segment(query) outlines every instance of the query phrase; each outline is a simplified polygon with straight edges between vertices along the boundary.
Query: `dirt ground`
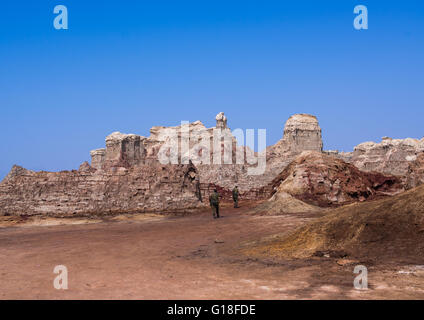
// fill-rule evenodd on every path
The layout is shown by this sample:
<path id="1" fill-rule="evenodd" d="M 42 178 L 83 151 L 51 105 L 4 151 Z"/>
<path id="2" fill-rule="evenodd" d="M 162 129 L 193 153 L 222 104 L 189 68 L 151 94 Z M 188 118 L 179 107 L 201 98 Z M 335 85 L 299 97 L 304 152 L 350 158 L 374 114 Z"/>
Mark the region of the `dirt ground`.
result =
<path id="1" fill-rule="evenodd" d="M 243 254 L 243 249 L 251 243 L 274 234 L 288 232 L 314 218 L 317 214 L 290 214 L 274 216 L 252 214 L 246 207 L 235 209 L 227 207 L 222 209 L 222 219 L 213 220 L 210 211 L 188 216 L 129 215 L 105 219 L 31 219 L 25 222 L 16 223 L 6 217 L 1 223 L 0 234 L 0 299 L 424 299 L 424 266 L 412 264 L 406 260 L 402 263 L 388 263 L 380 264 L 371 257 L 366 261 L 357 261 L 368 268 L 368 290 L 356 290 L 353 286 L 355 264 L 340 265 L 340 260 L 324 256 L 298 260 L 271 260 L 251 258 Z M 65 265 L 68 270 L 68 290 L 56 290 L 52 284 L 57 275 L 52 272 L 56 265 Z"/>

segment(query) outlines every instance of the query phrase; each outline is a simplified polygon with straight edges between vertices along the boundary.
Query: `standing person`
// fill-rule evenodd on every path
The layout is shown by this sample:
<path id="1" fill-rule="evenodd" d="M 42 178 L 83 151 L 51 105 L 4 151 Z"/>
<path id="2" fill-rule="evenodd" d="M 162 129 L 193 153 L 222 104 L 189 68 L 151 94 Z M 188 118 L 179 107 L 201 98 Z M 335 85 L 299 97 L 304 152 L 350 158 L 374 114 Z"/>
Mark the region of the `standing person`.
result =
<path id="1" fill-rule="evenodd" d="M 238 186 L 234 186 L 236 187 L 232 190 L 232 195 L 234 203 L 234 208 L 239 208 L 238 204 L 238 200 L 239 194 Z"/>
<path id="2" fill-rule="evenodd" d="M 214 219 L 218 218 L 220 217 L 219 212 L 219 195 L 216 189 L 214 189 L 214 192 L 210 195 L 209 199 L 211 208 L 212 208 L 212 211 Z"/>

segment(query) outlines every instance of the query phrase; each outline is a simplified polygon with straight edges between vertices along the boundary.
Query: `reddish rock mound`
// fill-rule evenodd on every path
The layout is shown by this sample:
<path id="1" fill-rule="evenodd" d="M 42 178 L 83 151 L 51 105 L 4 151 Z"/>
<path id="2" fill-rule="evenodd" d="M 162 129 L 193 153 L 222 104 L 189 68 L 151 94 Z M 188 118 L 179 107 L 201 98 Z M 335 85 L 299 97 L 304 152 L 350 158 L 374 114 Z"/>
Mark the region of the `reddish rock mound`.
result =
<path id="1" fill-rule="evenodd" d="M 308 151 L 301 154 L 284 169 L 272 183 L 273 189 L 273 194 L 278 193 L 287 193 L 298 199 L 307 203 L 323 207 L 373 199 L 386 195 L 393 195 L 398 193 L 404 191 L 403 185 L 398 177 L 385 175 L 373 172 L 365 172 L 361 171 L 353 165 L 345 162 L 341 159 L 318 152 Z"/>

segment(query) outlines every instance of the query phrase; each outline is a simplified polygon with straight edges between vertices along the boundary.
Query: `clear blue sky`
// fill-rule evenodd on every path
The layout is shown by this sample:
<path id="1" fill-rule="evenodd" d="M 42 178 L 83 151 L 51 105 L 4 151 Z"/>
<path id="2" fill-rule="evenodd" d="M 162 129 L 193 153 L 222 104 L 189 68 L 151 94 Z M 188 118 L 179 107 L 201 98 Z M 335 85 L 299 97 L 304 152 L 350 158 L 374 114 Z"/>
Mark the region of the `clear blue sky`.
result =
<path id="1" fill-rule="evenodd" d="M 0 105 L 1 109 L 0 180 L 15 163 L 33 170 L 77 169 L 80 163 L 89 159 L 89 150 L 104 146 L 104 138 L 113 131 L 148 135 L 152 125 L 176 125 L 182 120 L 201 120 L 208 126 L 214 125 L 214 116 L 220 111 L 227 113 L 230 128 L 267 128 L 267 143 L 272 144 L 281 138 L 284 123 L 292 113 L 310 113 L 317 116 L 322 127 L 325 148 L 350 151 L 358 142 L 380 140 L 381 136 L 422 138 L 424 134 L 424 1 L 366 1 L 362 0 L 306 1 L 219 1 L 77 1 L 73 0 L 41 1 L 2 1 L 0 9 Z M 369 30 L 359 32 L 353 28 L 353 8 L 359 4 L 367 5 L 369 12 Z M 59 4 L 67 5 L 69 12 L 69 30 L 53 29 L 53 7 Z"/>

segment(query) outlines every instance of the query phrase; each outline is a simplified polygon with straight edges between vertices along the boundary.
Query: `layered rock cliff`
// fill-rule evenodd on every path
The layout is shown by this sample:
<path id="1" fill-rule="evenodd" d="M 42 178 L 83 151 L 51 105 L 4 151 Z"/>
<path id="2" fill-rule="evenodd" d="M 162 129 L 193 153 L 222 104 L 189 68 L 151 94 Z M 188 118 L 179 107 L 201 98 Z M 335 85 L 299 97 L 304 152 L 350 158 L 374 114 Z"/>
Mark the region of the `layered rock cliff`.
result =
<path id="1" fill-rule="evenodd" d="M 105 171 L 95 169 L 87 163 L 83 163 L 79 170 L 56 172 L 33 172 L 16 166 L 11 170 L 16 173 L 6 178 L 0 185 L 0 210 L 3 215 L 33 215 L 37 214 L 54 215 L 69 215 L 92 214 L 100 215 L 114 213 L 158 211 L 162 212 L 193 209 L 201 206 L 199 189 L 195 167 L 191 165 L 142 165 L 129 168 L 120 167 Z"/>
<path id="2" fill-rule="evenodd" d="M 254 152 L 248 147 L 237 145 L 236 135 L 242 133 L 241 139 L 246 138 L 245 133 L 239 129 L 233 132 L 227 125 L 227 117 L 221 112 L 216 117 L 216 128 L 206 128 L 200 121 L 173 127 L 153 127 L 148 138 L 131 134 L 113 133 L 106 138 L 106 148 L 91 151 L 92 160 L 91 164 L 94 168 L 104 170 L 114 167 L 130 167 L 144 164 L 165 163 L 176 163 L 188 164 L 191 160 L 196 166 L 199 173 L 199 179 L 203 182 L 210 183 L 231 189 L 237 184 L 242 192 L 260 188 L 270 183 L 281 170 L 300 153 L 305 150 L 322 151 L 321 129 L 315 116 L 304 114 L 294 115 L 288 119 L 284 128 L 282 139 L 275 145 L 259 153 Z M 260 166 L 259 162 L 261 155 L 266 162 L 263 172 L 253 175 L 252 171 Z"/>
<path id="3" fill-rule="evenodd" d="M 362 171 L 375 172 L 399 176 L 403 181 L 408 189 L 419 185 L 424 182 L 424 178 L 423 171 L 424 167 L 421 159 L 424 157 L 424 137 L 421 140 L 408 138 L 404 139 L 392 139 L 387 137 L 383 137 L 381 143 L 369 142 L 365 142 L 360 144 L 355 147 L 353 152 L 343 153 L 333 152 L 332 154 L 354 165 Z"/>
<path id="4" fill-rule="evenodd" d="M 99 214 L 112 212 L 145 211 L 174 211 L 207 206 L 207 199 L 213 188 L 218 188 L 223 196 L 230 199 L 231 195 L 230 190 L 237 184 L 245 200 L 267 198 L 271 191 L 269 184 L 282 169 L 298 154 L 304 150 L 322 150 L 321 130 L 315 117 L 308 115 L 295 115 L 287 121 L 284 131 L 283 139 L 274 147 L 269 148 L 260 154 L 253 152 L 250 148 L 237 145 L 236 136 L 243 139 L 245 133 L 239 129 L 232 132 L 227 125 L 227 118 L 222 112 L 216 116 L 216 127 L 206 128 L 200 121 L 186 123 L 173 127 L 152 127 L 149 137 L 115 132 L 105 138 L 105 147 L 91 151 L 91 165 L 87 163 L 82 164 L 79 170 L 56 172 L 34 172 L 15 166 L 0 185 L 0 214 Z M 261 155 L 267 164 L 259 174 L 251 174 L 260 164 Z"/>
<path id="5" fill-rule="evenodd" d="M 296 114 L 289 118 L 284 127 L 282 140 L 258 153 L 249 148 L 237 144 L 237 139 L 244 140 L 249 134 L 240 129 L 230 130 L 227 117 L 221 112 L 216 116 L 216 126 L 208 129 L 199 121 L 172 127 L 152 127 L 149 137 L 115 132 L 106 137 L 105 147 L 91 151 L 91 164 L 83 163 L 79 170 L 56 172 L 33 172 L 15 165 L 0 185 L 0 214 L 41 214 L 62 215 L 157 211 L 162 212 L 194 209 L 208 205 L 207 199 L 212 189 L 217 188 L 225 199 L 231 200 L 231 188 L 238 184 L 243 199 L 265 199 L 270 197 L 276 190 L 315 205 L 325 206 L 369 199 L 385 194 L 393 194 L 400 190 L 424 183 L 424 140 L 407 139 L 397 140 L 386 138 L 380 143 L 366 143 L 358 145 L 352 153 L 343 153 L 323 151 L 321 129 L 315 116 L 304 114 Z M 298 156 L 305 151 L 309 152 L 309 156 Z"/>

